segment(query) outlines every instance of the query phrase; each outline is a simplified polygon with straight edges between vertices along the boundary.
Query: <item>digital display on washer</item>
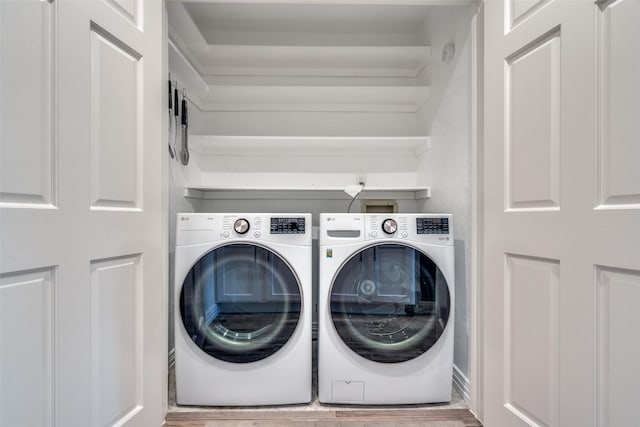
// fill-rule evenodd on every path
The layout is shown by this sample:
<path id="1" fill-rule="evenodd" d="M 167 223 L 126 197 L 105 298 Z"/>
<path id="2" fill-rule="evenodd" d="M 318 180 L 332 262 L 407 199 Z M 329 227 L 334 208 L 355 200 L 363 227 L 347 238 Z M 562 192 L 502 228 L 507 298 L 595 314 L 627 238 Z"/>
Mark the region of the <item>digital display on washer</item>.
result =
<path id="1" fill-rule="evenodd" d="M 282 217 L 272 217 L 270 225 L 270 234 L 305 234 L 305 218 L 303 217 L 298 218 Z"/>
<path id="2" fill-rule="evenodd" d="M 417 234 L 449 234 L 449 218 L 417 218 Z"/>

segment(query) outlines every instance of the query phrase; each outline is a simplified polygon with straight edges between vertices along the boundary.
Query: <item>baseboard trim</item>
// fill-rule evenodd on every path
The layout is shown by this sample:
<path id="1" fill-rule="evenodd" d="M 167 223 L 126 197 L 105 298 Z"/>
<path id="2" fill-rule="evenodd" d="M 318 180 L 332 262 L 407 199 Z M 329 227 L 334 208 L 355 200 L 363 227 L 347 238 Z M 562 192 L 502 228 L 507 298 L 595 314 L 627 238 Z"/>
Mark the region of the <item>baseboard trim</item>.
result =
<path id="1" fill-rule="evenodd" d="M 453 386 L 463 399 L 468 403 L 470 403 L 471 397 L 471 389 L 469 380 L 455 364 L 453 367 Z"/>
<path id="2" fill-rule="evenodd" d="M 175 348 L 174 348 L 170 350 L 168 354 L 168 365 L 169 369 L 173 368 L 175 365 Z"/>

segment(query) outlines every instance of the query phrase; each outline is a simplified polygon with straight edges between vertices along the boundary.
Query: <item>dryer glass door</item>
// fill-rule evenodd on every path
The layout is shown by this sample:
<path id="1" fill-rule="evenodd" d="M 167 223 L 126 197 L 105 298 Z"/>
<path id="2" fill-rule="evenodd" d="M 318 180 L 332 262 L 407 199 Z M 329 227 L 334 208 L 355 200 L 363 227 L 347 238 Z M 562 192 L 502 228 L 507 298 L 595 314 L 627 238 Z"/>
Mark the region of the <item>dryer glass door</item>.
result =
<path id="1" fill-rule="evenodd" d="M 275 353 L 286 344 L 296 329 L 301 314 L 301 290 L 296 276 L 289 265 L 276 253 L 261 246 L 246 244 L 231 244 L 214 249 L 201 258 L 192 268 L 184 281 L 180 297 L 180 311 L 184 328 L 195 345 L 214 358 L 235 363 L 245 363 L 258 361 Z"/>
<path id="2" fill-rule="evenodd" d="M 412 247 L 399 244 L 381 244 L 364 249 L 353 256 L 340 268 L 332 285 L 330 300 L 331 316 L 335 329 L 345 344 L 356 353 L 372 361 L 387 363 L 405 362 L 427 352 L 437 341 L 443 333 L 449 319 L 451 301 L 446 280 L 438 267 L 428 256 Z"/>

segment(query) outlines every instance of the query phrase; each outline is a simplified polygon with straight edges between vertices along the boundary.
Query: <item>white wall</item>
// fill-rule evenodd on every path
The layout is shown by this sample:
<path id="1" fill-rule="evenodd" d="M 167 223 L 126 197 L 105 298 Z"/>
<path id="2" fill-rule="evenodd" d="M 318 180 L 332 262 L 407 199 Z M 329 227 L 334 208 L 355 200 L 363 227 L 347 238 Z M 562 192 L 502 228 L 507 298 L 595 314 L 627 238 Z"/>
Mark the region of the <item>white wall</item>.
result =
<path id="1" fill-rule="evenodd" d="M 169 254 L 169 334 L 168 347 L 170 352 L 174 347 L 174 267 L 176 228 L 176 214 L 182 212 L 197 212 L 201 211 L 199 199 L 184 198 L 184 187 L 185 180 L 184 175 L 188 166 L 182 166 L 177 157 L 173 159 L 169 158 Z M 196 121 L 199 119 L 198 114 L 195 109 L 190 107 L 189 113 Z"/>
<path id="2" fill-rule="evenodd" d="M 434 8 L 428 19 L 425 28 L 425 36 L 431 43 L 434 61 L 431 70 L 432 96 L 430 102 L 422 108 L 421 128 L 431 136 L 432 146 L 419 169 L 425 174 L 426 182 L 430 182 L 432 187 L 432 198 L 418 204 L 418 209 L 425 212 L 443 212 L 452 213 L 454 217 L 455 249 L 456 262 L 454 363 L 464 383 L 469 374 L 470 317 L 471 249 L 471 139 L 472 135 L 471 122 L 471 56 L 470 23 L 475 11 L 467 7 Z M 443 46 L 450 42 L 455 43 L 456 52 L 453 61 L 448 65 L 439 60 Z"/>
<path id="3" fill-rule="evenodd" d="M 292 212 L 311 213 L 313 216 L 313 221 L 316 226 L 320 213 L 336 213 L 347 212 L 350 200 L 346 194 L 344 199 L 323 200 L 303 199 L 289 200 L 267 199 L 241 200 L 203 200 L 201 204 L 202 212 L 266 212 L 281 213 Z M 401 212 L 414 212 L 416 208 L 416 200 L 398 200 L 398 210 Z M 354 213 L 360 211 L 360 201 L 356 200 L 353 204 L 350 212 Z"/>

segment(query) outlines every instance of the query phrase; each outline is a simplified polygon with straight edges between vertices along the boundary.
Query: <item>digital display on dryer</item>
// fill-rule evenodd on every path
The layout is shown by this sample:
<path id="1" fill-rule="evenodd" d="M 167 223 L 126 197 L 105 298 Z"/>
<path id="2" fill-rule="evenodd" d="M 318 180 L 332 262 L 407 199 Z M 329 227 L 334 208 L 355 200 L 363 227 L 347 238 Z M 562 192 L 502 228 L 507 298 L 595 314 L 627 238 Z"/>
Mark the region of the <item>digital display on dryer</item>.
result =
<path id="1" fill-rule="evenodd" d="M 305 234 L 305 218 L 303 217 L 298 218 L 284 217 L 272 217 L 270 225 L 270 234 Z"/>
<path id="2" fill-rule="evenodd" d="M 449 218 L 417 218 L 417 234 L 449 234 Z"/>

